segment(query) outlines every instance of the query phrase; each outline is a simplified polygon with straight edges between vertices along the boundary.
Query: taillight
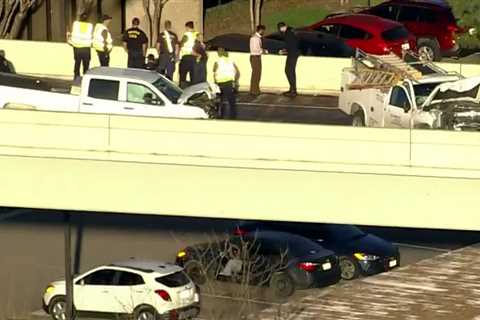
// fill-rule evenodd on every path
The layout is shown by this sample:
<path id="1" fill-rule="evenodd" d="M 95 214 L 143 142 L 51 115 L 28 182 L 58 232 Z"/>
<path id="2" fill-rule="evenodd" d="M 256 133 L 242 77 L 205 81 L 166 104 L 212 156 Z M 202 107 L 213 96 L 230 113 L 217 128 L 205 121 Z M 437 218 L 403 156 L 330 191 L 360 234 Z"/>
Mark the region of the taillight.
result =
<path id="1" fill-rule="evenodd" d="M 455 32 L 459 31 L 459 27 L 455 25 L 448 25 L 447 28 L 448 31 L 452 33 L 457 33 Z"/>
<path id="2" fill-rule="evenodd" d="M 303 270 L 307 272 L 312 272 L 316 271 L 317 267 L 317 265 L 316 263 L 308 262 L 300 262 L 302 263 L 298 263 L 297 266 L 298 268 Z"/>
<path id="3" fill-rule="evenodd" d="M 247 231 L 239 227 L 236 227 L 233 233 L 236 236 L 244 236 L 247 232 Z"/>
<path id="4" fill-rule="evenodd" d="M 171 301 L 171 298 L 167 291 L 163 290 L 156 290 L 155 293 L 159 295 L 163 300 L 168 302 Z"/>

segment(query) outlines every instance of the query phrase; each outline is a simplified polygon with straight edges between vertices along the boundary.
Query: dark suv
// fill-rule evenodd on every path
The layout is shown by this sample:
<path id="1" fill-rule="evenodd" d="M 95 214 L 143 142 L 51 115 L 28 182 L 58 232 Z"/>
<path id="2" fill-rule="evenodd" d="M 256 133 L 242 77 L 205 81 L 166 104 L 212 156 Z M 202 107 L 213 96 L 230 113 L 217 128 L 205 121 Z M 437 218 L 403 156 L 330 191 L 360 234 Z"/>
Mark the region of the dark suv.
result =
<path id="1" fill-rule="evenodd" d="M 442 57 L 449 56 L 458 55 L 459 47 L 456 40 L 458 34 L 465 32 L 465 29 L 458 26 L 450 6 L 444 2 L 438 1 L 434 1 L 394 0 L 390 0 L 361 12 L 400 22 L 417 38 L 417 49 L 419 54 L 426 59 L 440 61 Z"/>

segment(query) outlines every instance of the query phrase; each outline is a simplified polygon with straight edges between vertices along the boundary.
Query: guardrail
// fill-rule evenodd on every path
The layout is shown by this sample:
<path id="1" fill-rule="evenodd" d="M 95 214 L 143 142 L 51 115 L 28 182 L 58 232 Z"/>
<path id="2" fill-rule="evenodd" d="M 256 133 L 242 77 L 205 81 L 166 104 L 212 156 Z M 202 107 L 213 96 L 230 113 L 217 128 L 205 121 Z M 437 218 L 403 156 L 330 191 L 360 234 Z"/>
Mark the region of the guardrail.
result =
<path id="1" fill-rule="evenodd" d="M 0 40 L 0 49 L 6 50 L 7 58 L 13 62 L 19 73 L 50 75 L 55 75 L 67 77 L 73 77 L 73 49 L 65 43 L 42 42 L 11 40 Z M 350 66 L 350 59 L 340 58 L 314 57 L 300 57 L 297 68 L 298 88 L 299 92 L 311 94 L 334 94 L 339 92 L 341 80 L 341 70 L 345 67 Z M 265 55 L 263 59 L 263 67 L 261 87 L 265 91 L 271 91 L 276 92 L 288 90 L 288 83 L 284 73 L 285 56 Z M 240 84 L 241 89 L 249 89 L 251 70 L 248 54 L 232 53 L 232 57 L 241 71 Z M 456 71 L 466 76 L 480 75 L 480 65 L 454 64 L 439 64 L 448 71 Z M 111 55 L 111 66 L 126 67 L 127 56 L 122 47 L 115 47 Z M 208 71 L 209 81 L 213 81 L 212 74 L 213 64 L 216 59 L 216 52 L 209 52 Z M 96 53 L 92 50 L 92 66 L 99 65 Z"/>
<path id="2" fill-rule="evenodd" d="M 480 187 L 480 139 L 477 133 L 390 129 L 356 128 L 350 127 L 210 120 L 187 120 L 10 110 L 0 110 L 0 157 L 2 189 L 0 193 L 0 206 L 10 206 L 91 211 L 161 214 L 244 219 L 261 219 L 349 223 L 372 225 L 480 230 L 480 220 L 476 218 L 477 193 Z"/>

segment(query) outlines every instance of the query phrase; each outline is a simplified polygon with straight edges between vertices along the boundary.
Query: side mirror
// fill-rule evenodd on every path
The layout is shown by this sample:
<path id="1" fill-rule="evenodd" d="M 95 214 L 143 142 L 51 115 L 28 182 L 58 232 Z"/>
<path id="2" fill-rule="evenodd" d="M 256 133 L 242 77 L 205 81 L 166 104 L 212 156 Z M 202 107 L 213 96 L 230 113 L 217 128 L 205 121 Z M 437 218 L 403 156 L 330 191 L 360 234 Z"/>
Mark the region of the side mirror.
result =
<path id="1" fill-rule="evenodd" d="M 403 105 L 403 109 L 405 113 L 408 113 L 410 111 L 411 107 L 409 103 L 407 102 L 406 101 Z"/>

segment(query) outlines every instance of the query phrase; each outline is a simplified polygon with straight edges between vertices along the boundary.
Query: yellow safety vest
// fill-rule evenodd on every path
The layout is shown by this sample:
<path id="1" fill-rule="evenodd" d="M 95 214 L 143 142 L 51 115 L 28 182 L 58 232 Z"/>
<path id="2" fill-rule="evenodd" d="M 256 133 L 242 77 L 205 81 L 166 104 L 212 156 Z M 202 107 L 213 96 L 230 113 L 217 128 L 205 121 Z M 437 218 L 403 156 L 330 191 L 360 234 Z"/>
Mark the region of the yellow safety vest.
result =
<path id="1" fill-rule="evenodd" d="M 96 50 L 101 52 L 105 51 L 105 46 L 107 52 L 111 52 L 113 45 L 113 41 L 110 33 L 106 26 L 101 23 L 97 23 L 95 27 L 93 41 L 93 46 Z M 105 40 L 103 36 L 104 35 L 102 35 L 104 31 L 107 31 L 107 36 Z"/>
<path id="2" fill-rule="evenodd" d="M 223 83 L 231 81 L 235 81 L 236 71 L 234 62 L 229 59 L 225 57 L 222 57 L 217 60 L 217 68 L 215 73 L 214 76 L 216 83 Z"/>
<path id="3" fill-rule="evenodd" d="M 183 45 L 181 49 L 180 54 L 181 56 L 188 55 L 192 55 L 193 53 L 193 49 L 194 45 L 199 33 L 194 31 L 189 31 L 184 33 L 184 37 L 187 37 L 187 40 Z"/>
<path id="4" fill-rule="evenodd" d="M 85 22 L 75 21 L 72 28 L 72 32 L 70 36 L 69 42 L 73 47 L 78 48 L 87 48 L 92 46 L 92 40 L 93 26 L 91 23 Z"/>

